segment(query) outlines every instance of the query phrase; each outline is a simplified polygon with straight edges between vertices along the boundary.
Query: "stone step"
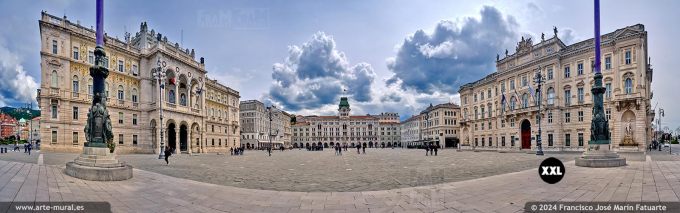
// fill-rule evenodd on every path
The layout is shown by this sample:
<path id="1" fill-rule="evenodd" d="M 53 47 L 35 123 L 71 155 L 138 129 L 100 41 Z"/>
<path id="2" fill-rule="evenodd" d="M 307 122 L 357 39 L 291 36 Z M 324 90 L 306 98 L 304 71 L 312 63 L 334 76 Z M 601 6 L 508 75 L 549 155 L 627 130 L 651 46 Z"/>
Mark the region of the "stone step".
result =
<path id="1" fill-rule="evenodd" d="M 108 163 L 100 162 L 89 162 L 85 161 L 75 160 L 74 163 L 83 166 L 95 167 L 106 168 L 113 168 L 120 167 L 124 166 L 124 164 L 117 162 L 113 163 L 107 162 Z"/>
<path id="2" fill-rule="evenodd" d="M 99 155 L 93 155 L 81 154 L 80 156 L 81 158 L 94 159 L 115 159 L 116 156 L 112 154 L 113 155 L 107 155 L 103 156 Z"/>
<path id="3" fill-rule="evenodd" d="M 94 164 L 101 163 L 119 163 L 118 161 L 114 159 L 104 160 L 93 160 L 89 159 L 77 158 L 76 160 L 77 162 L 90 163 L 96 163 Z"/>

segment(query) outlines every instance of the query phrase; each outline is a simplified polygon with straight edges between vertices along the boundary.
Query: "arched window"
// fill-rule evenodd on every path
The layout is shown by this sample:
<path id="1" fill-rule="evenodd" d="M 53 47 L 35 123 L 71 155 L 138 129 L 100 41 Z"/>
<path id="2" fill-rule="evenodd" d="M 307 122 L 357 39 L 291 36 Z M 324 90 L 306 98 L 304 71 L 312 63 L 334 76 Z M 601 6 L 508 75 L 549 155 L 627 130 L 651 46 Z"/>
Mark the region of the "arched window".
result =
<path id="1" fill-rule="evenodd" d="M 552 105 L 554 104 L 555 94 L 554 87 L 553 89 L 552 87 L 547 90 L 548 100 L 548 105 Z"/>
<path id="2" fill-rule="evenodd" d="M 122 85 L 119 85 L 118 88 L 117 96 L 118 100 L 123 100 L 124 98 L 124 90 Z"/>
<path id="3" fill-rule="evenodd" d="M 88 81 L 88 93 L 91 97 L 93 94 L 93 85 L 92 78 L 89 78 Z"/>
<path id="4" fill-rule="evenodd" d="M 58 75 L 56 71 L 57 70 L 53 70 L 53 71 L 51 75 L 51 87 L 56 88 L 58 88 Z"/>
<path id="5" fill-rule="evenodd" d="M 633 90 L 632 85 L 632 79 L 630 78 L 626 78 L 625 83 L 625 93 L 628 94 L 632 94 Z"/>
<path id="6" fill-rule="evenodd" d="M 527 95 L 526 93 L 522 95 L 522 104 L 523 108 L 527 108 L 528 106 L 528 93 Z"/>
<path id="7" fill-rule="evenodd" d="M 138 103 L 138 92 L 136 88 L 133 88 L 132 93 L 132 102 L 134 103 Z"/>
<path id="8" fill-rule="evenodd" d="M 180 96 L 180 102 L 181 106 L 186 106 L 187 104 L 186 95 L 183 93 L 181 93 Z"/>
<path id="9" fill-rule="evenodd" d="M 173 104 L 176 103 L 175 98 L 175 91 L 171 89 L 170 91 L 169 89 L 168 96 L 168 102 Z"/>
<path id="10" fill-rule="evenodd" d="M 74 75 L 73 77 L 72 84 L 72 88 L 73 96 L 76 97 L 77 97 L 79 90 L 79 80 L 78 76 Z"/>

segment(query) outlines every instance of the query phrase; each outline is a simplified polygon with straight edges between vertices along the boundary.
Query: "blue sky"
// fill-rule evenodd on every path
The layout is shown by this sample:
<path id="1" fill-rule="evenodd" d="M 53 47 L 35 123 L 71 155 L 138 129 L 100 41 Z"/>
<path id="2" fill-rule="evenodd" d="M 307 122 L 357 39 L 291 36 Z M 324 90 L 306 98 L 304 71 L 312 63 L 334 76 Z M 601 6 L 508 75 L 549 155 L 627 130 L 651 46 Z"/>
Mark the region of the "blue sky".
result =
<path id="1" fill-rule="evenodd" d="M 563 1 L 406 1 L 400 0 L 368 1 L 318 1 L 308 0 L 286 1 L 157 1 L 105 0 L 105 28 L 108 34 L 122 38 L 125 31 L 133 33 L 139 30 L 139 23 L 146 20 L 150 28 L 162 33 L 172 41 L 181 42 L 183 47 L 196 49 L 197 56 L 205 57 L 210 76 L 241 92 L 242 100 L 257 99 L 276 104 L 290 111 L 303 114 L 329 114 L 335 112 L 339 94 L 345 89 L 352 100 L 353 112 L 358 114 L 394 111 L 405 117 L 417 112 L 430 103 L 458 102 L 457 87 L 494 71 L 493 63 L 496 53 L 502 54 L 506 48 L 512 50 L 521 36 L 540 37 L 541 32 L 552 35 L 552 26 L 557 26 L 564 41 L 570 43 L 592 37 L 592 0 Z M 16 106 L 32 100 L 40 79 L 38 21 L 41 9 L 89 27 L 94 24 L 94 1 L 73 1 L 1 0 L 0 5 L 0 83 L 0 105 Z M 662 125 L 674 129 L 680 127 L 680 113 L 671 108 L 679 103 L 680 97 L 673 94 L 673 83 L 680 75 L 674 68 L 680 67 L 680 60 L 672 58 L 680 46 L 673 38 L 680 34 L 680 29 L 676 23 L 680 16 L 675 10 L 680 7 L 680 2 L 667 0 L 649 1 L 624 1 L 602 0 L 602 32 L 606 33 L 625 26 L 642 23 L 649 33 L 649 50 L 655 72 L 653 86 L 654 102 L 667 109 Z"/>

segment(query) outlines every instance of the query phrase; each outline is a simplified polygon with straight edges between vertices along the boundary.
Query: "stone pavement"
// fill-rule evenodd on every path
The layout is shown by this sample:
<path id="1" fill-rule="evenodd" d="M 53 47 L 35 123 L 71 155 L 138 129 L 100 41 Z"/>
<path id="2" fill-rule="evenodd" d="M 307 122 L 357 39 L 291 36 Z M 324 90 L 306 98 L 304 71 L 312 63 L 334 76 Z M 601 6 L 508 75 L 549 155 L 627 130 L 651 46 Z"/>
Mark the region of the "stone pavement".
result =
<path id="1" fill-rule="evenodd" d="M 643 162 L 629 162 L 628 166 L 616 168 L 590 168 L 576 167 L 573 161 L 566 162 L 566 175 L 562 181 L 553 185 L 543 183 L 538 176 L 537 168 L 523 171 L 462 181 L 425 186 L 378 191 L 350 192 L 295 192 L 248 189 L 217 185 L 178 178 L 135 169 L 135 177 L 129 180 L 116 182 L 103 182 L 83 181 L 63 174 L 63 166 L 45 165 L 17 162 L 0 161 L 0 201 L 110 201 L 114 212 L 438 212 L 520 212 L 525 202 L 530 201 L 679 201 L 680 189 L 680 161 L 652 161 L 649 157 Z"/>

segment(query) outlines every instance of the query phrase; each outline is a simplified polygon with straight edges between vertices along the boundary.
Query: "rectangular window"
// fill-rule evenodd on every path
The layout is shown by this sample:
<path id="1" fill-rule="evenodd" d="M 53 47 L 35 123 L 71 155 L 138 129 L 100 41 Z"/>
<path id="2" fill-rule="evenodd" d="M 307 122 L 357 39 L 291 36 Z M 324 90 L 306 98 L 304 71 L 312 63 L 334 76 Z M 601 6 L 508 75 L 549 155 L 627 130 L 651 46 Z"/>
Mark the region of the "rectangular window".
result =
<path id="1" fill-rule="evenodd" d="M 505 126 L 505 121 L 503 118 L 501 121 L 501 128 L 504 128 Z"/>
<path id="2" fill-rule="evenodd" d="M 553 78 L 553 70 L 552 68 L 548 68 L 547 73 L 547 80 L 552 80 Z"/>
<path id="3" fill-rule="evenodd" d="M 57 142 L 57 135 L 58 135 L 56 130 L 52 130 L 51 135 L 51 142 L 52 144 L 56 144 Z"/>
<path id="4" fill-rule="evenodd" d="M 626 65 L 630 65 L 631 63 L 631 59 L 632 53 L 631 55 L 631 50 L 626 50 L 625 53 L 625 63 Z"/>
<path id="5" fill-rule="evenodd" d="M 57 119 L 58 112 L 58 108 L 56 104 L 52 104 L 54 105 L 51 105 L 51 116 L 53 119 Z"/>
<path id="6" fill-rule="evenodd" d="M 78 107 L 73 107 L 73 120 L 77 120 L 79 119 L 78 116 Z"/>
<path id="7" fill-rule="evenodd" d="M 72 145 L 79 145 L 79 143 L 78 132 L 73 132 L 72 135 Z"/>
<path id="8" fill-rule="evenodd" d="M 138 139 L 137 141 L 138 137 L 137 135 L 133 135 L 133 146 L 136 146 L 138 143 Z"/>
<path id="9" fill-rule="evenodd" d="M 515 89 L 515 81 L 516 80 L 512 79 L 510 81 L 510 89 L 513 90 Z"/>
<path id="10" fill-rule="evenodd" d="M 584 111 L 578 111 L 578 118 L 579 122 L 583 122 L 584 120 Z"/>
<path id="11" fill-rule="evenodd" d="M 133 75 L 137 76 L 138 74 L 138 69 L 137 65 L 132 65 L 132 71 Z"/>
<path id="12" fill-rule="evenodd" d="M 124 122 L 124 116 L 123 112 L 119 112 L 119 118 L 118 122 L 119 124 L 123 124 Z"/>
<path id="13" fill-rule="evenodd" d="M 504 146 L 505 146 L 505 136 L 501 137 L 501 145 Z"/>
<path id="14" fill-rule="evenodd" d="M 119 134 L 118 137 L 120 146 L 121 145 L 125 144 L 124 143 L 124 135 L 123 134 Z"/>
<path id="15" fill-rule="evenodd" d="M 571 95 L 570 90 L 565 90 L 565 106 L 570 106 L 571 104 Z"/>
<path id="16" fill-rule="evenodd" d="M 78 47 L 73 47 L 73 59 L 75 60 L 79 60 L 79 51 Z"/>
<path id="17" fill-rule="evenodd" d="M 570 68 L 569 66 L 565 66 L 564 71 L 564 78 L 570 78 Z"/>
<path id="18" fill-rule="evenodd" d="M 608 121 L 611 120 L 611 110 L 612 109 L 608 108 L 605 110 L 606 118 Z"/>
<path id="19" fill-rule="evenodd" d="M 578 94 L 578 102 L 579 104 L 583 104 L 584 102 L 584 88 L 580 87 L 582 88 L 578 88 L 577 90 Z"/>
<path id="20" fill-rule="evenodd" d="M 548 146 L 553 146 L 553 134 L 548 134 Z"/>
<path id="21" fill-rule="evenodd" d="M 553 116 L 552 112 L 548 112 L 548 123 L 552 123 L 553 121 Z"/>
<path id="22" fill-rule="evenodd" d="M 122 60 L 119 60 L 118 63 L 118 71 L 123 72 L 124 72 L 124 65 Z"/>
<path id="23" fill-rule="evenodd" d="M 578 146 L 583 146 L 584 144 L 584 134 L 582 133 L 578 133 Z"/>
<path id="24" fill-rule="evenodd" d="M 493 146 L 492 139 L 492 137 L 487 138 L 490 140 L 488 140 L 489 142 L 489 146 Z"/>
<path id="25" fill-rule="evenodd" d="M 133 125 L 137 125 L 137 114 L 133 114 L 132 119 L 132 123 Z"/>
<path id="26" fill-rule="evenodd" d="M 481 138 L 482 146 L 485 146 L 485 138 Z"/>
<path id="27" fill-rule="evenodd" d="M 611 70 L 612 66 L 611 61 L 611 56 L 606 56 L 605 59 L 605 70 Z"/>
<path id="28" fill-rule="evenodd" d="M 594 60 L 591 60 L 590 62 L 591 72 L 594 72 L 594 68 L 595 68 L 594 64 Z"/>
<path id="29" fill-rule="evenodd" d="M 577 75 L 583 75 L 583 63 L 581 62 L 580 61 L 577 65 Z"/>
<path id="30" fill-rule="evenodd" d="M 527 86 L 528 84 L 527 76 L 526 75 L 522 77 L 522 86 Z"/>
<path id="31" fill-rule="evenodd" d="M 570 112 L 565 112 L 565 123 L 570 123 Z"/>
<path id="32" fill-rule="evenodd" d="M 514 148 L 515 144 L 515 136 L 511 136 L 511 140 L 510 143 L 511 141 L 511 146 L 513 146 Z"/>
<path id="33" fill-rule="evenodd" d="M 570 146 L 570 134 L 565 134 L 565 146 Z"/>
<path id="34" fill-rule="evenodd" d="M 92 51 L 88 51 L 88 62 L 93 65 L 94 63 L 94 52 Z"/>
<path id="35" fill-rule="evenodd" d="M 605 94 L 606 99 L 610 99 L 611 97 L 611 83 L 606 83 L 605 86 L 606 91 Z"/>
<path id="36" fill-rule="evenodd" d="M 55 40 L 53 40 L 52 43 L 52 53 L 54 54 L 58 54 L 58 42 Z"/>

